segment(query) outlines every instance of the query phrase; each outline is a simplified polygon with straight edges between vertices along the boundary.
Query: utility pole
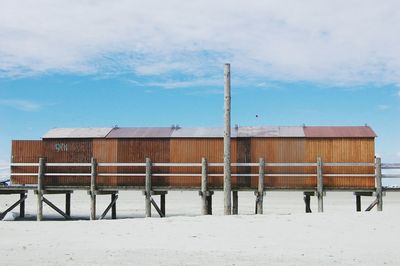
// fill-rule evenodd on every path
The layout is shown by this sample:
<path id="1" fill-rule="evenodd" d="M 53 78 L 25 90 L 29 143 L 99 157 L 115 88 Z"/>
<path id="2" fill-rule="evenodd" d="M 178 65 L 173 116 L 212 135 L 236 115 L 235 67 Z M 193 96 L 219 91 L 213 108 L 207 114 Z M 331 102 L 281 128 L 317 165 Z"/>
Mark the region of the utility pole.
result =
<path id="1" fill-rule="evenodd" d="M 230 64 L 225 64 L 224 67 L 224 215 L 231 215 L 231 91 Z"/>

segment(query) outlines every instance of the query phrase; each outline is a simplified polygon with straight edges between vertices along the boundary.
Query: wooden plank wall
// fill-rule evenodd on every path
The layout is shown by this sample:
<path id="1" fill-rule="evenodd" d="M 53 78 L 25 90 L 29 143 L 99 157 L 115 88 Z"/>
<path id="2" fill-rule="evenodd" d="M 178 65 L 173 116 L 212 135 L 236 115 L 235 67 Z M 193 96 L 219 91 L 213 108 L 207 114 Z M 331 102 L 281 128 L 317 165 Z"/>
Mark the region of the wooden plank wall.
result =
<path id="1" fill-rule="evenodd" d="M 223 163 L 223 139 L 213 138 L 202 139 L 194 138 L 183 138 L 181 139 L 171 139 L 170 150 L 170 159 L 171 163 L 201 163 L 202 157 L 206 157 L 209 163 Z M 172 176 L 169 181 L 169 185 L 179 187 L 200 187 L 200 177 L 186 177 Z M 201 167 L 171 167 L 170 170 L 173 173 L 190 173 L 197 174 L 201 173 Z M 215 176 L 209 176 L 209 187 L 219 187 L 223 186 L 223 177 Z M 231 146 L 232 152 L 232 162 L 236 161 L 237 147 L 236 139 L 232 139 Z M 208 167 L 208 173 L 212 174 L 223 173 L 223 167 Z M 232 185 L 236 184 L 237 180 L 233 177 L 232 181 Z"/>
<path id="2" fill-rule="evenodd" d="M 324 163 L 334 162 L 339 163 L 374 163 L 375 152 L 374 143 L 374 139 L 364 138 L 333 138 L 331 139 L 316 138 L 307 140 L 306 156 L 308 161 L 316 160 L 315 157 L 321 157 Z M 324 186 L 340 188 L 340 187 L 371 188 L 375 186 L 375 177 L 354 177 L 346 176 L 344 177 L 324 177 Z M 374 167 L 325 167 L 323 169 L 323 174 L 374 174 Z"/>
<path id="3" fill-rule="evenodd" d="M 166 163 L 170 163 L 170 143 L 169 139 L 118 139 L 118 162 L 123 163 L 145 163 L 146 157 L 149 157 L 153 162 Z M 118 185 L 127 185 L 144 186 L 144 177 L 118 177 L 117 181 Z M 140 173 L 145 173 L 145 167 L 118 167 L 118 173 L 129 173 L 133 172 Z M 152 184 L 156 186 L 168 186 L 169 181 L 169 177 L 153 177 Z M 152 167 L 152 173 L 169 173 L 169 167 Z"/>
<path id="4" fill-rule="evenodd" d="M 252 138 L 251 143 L 251 157 L 254 162 L 258 162 L 260 158 L 264 158 L 266 163 L 294 163 L 305 162 L 306 146 L 306 140 L 303 138 Z M 295 187 L 307 187 L 316 186 L 315 177 L 296 177 L 275 176 L 273 177 L 265 177 L 265 187 L 280 187 L 284 188 Z M 265 174 L 278 174 L 282 173 L 289 174 L 310 173 L 314 173 L 316 169 L 308 170 L 304 167 L 266 167 Z M 258 177 L 251 177 L 251 188 L 257 188 Z M 253 166 L 252 171 L 254 173 L 258 173 L 258 168 Z"/>
<path id="5" fill-rule="evenodd" d="M 43 151 L 48 163 L 89 163 L 93 152 L 92 143 L 93 143 L 92 139 L 45 139 L 43 142 Z M 52 176 L 45 178 L 44 183 L 46 185 L 90 185 L 90 177 L 82 176 Z M 47 168 L 47 171 L 53 173 L 90 173 L 90 167 L 78 167 L 55 166 Z"/>
<path id="6" fill-rule="evenodd" d="M 93 139 L 93 156 L 97 161 L 99 163 L 118 163 L 118 139 Z M 118 180 L 117 176 L 108 176 L 97 176 L 97 184 L 101 186 L 101 185 L 106 186 L 115 186 L 118 184 Z M 104 166 L 102 167 L 98 167 L 97 170 L 98 173 L 118 173 L 118 167 L 114 166 Z"/>
<path id="7" fill-rule="evenodd" d="M 38 162 L 40 156 L 48 157 L 48 162 L 89 162 L 92 156 L 96 158 L 99 163 L 106 162 L 134 162 L 143 163 L 147 156 L 157 163 L 200 163 L 202 157 L 207 158 L 209 163 L 223 163 L 223 139 L 213 138 L 202 139 L 196 138 L 184 138 L 180 139 L 65 139 L 38 141 L 12 141 L 12 162 Z M 314 138 L 310 139 L 300 138 L 241 138 L 232 140 L 232 162 L 258 162 L 261 157 L 268 163 L 316 163 L 317 157 L 321 157 L 324 163 L 334 162 L 351 163 L 374 163 L 374 138 Z M 265 187 L 284 188 L 311 188 L 316 186 L 316 180 L 315 176 L 301 177 L 290 177 L 279 176 L 265 178 Z M 374 177 L 324 177 L 324 187 L 337 188 L 373 188 L 375 184 Z M 179 188 L 200 187 L 200 177 L 179 176 L 153 177 L 153 185 Z M 144 186 L 144 177 L 98 176 L 98 185 L 127 185 Z M 374 174 L 374 167 L 323 167 L 324 174 L 361 174 Z M 89 185 L 91 178 L 79 176 L 46 178 L 46 184 L 59 185 Z M 286 174 L 291 173 L 316 174 L 316 167 L 266 167 L 265 174 Z M 182 173 L 197 174 L 201 173 L 201 167 L 153 167 L 153 173 Z M 232 188 L 257 188 L 257 177 L 232 177 Z M 98 167 L 98 173 L 128 173 L 133 171 L 137 173 L 144 173 L 144 167 Z M 50 167 L 49 171 L 54 173 L 71 172 L 90 173 L 90 167 Z M 15 184 L 36 184 L 36 176 L 13 176 L 11 181 Z M 258 174 L 258 167 L 233 167 L 231 172 L 243 174 L 249 173 Z M 223 177 L 214 177 L 209 177 L 210 188 L 221 188 L 223 184 Z M 37 167 L 13 167 L 12 172 L 37 172 Z M 223 174 L 223 167 L 209 167 L 208 172 L 212 174 Z M 66 146 L 55 146 L 61 144 Z"/>
<path id="8" fill-rule="evenodd" d="M 11 163 L 38 163 L 41 156 L 43 156 L 42 145 L 42 141 L 38 140 L 13 140 L 12 142 Z M 12 184 L 33 184 L 37 183 L 37 174 L 32 176 L 11 176 L 11 180 Z M 11 167 L 11 173 L 38 173 L 38 167 Z"/>

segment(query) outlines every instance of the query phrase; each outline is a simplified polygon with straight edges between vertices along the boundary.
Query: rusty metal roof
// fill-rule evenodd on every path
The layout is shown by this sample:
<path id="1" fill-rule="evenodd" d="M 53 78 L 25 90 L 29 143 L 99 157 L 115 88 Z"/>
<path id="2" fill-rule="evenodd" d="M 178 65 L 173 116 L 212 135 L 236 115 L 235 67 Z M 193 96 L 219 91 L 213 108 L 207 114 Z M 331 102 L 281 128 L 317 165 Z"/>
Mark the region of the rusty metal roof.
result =
<path id="1" fill-rule="evenodd" d="M 170 138 L 173 131 L 173 128 L 160 127 L 140 127 L 142 128 L 136 127 L 138 128 L 114 128 L 107 136 L 107 138 Z"/>
<path id="2" fill-rule="evenodd" d="M 137 127 L 135 128 L 58 128 L 52 129 L 43 136 L 44 139 L 53 138 L 223 138 L 224 128 L 183 128 L 161 127 Z M 267 127 L 242 127 L 232 128 L 231 133 L 232 138 L 243 137 L 295 137 L 318 138 L 325 138 L 344 137 L 348 138 L 357 137 L 361 137 L 372 138 L 377 136 L 370 127 L 366 126 L 306 126 L 302 127 L 296 126 L 269 126 Z"/>
<path id="3" fill-rule="evenodd" d="M 105 138 L 107 135 L 112 129 L 113 128 L 53 128 L 48 131 L 43 137 L 44 138 Z"/>
<path id="4" fill-rule="evenodd" d="M 361 137 L 362 138 L 373 138 L 377 136 L 373 130 L 368 126 L 305 126 L 304 129 L 305 137 L 310 138 L 325 138 L 344 137 L 353 138 L 351 137 L 357 138 Z"/>

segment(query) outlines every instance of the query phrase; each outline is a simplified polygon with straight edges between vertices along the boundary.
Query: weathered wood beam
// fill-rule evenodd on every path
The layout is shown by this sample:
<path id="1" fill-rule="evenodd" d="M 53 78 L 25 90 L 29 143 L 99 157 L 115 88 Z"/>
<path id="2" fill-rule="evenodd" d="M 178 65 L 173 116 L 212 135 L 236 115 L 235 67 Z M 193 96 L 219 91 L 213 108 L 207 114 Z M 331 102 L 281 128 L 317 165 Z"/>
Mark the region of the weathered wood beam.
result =
<path id="1" fill-rule="evenodd" d="M 115 205 L 118 198 L 118 195 L 115 195 L 114 199 L 113 199 L 102 214 L 99 219 L 101 220 L 104 219 L 104 218 L 107 214 L 110 209 Z"/>
<path id="2" fill-rule="evenodd" d="M 146 158 L 146 168 L 145 187 L 145 216 L 147 217 L 151 217 L 151 186 L 152 188 L 151 179 L 151 166 L 152 166 L 150 158 Z"/>
<path id="3" fill-rule="evenodd" d="M 256 196 L 256 214 L 263 214 L 263 206 L 264 188 L 265 168 L 265 162 L 263 158 L 260 158 L 259 165 L 259 171 L 258 184 L 258 188 Z"/>
<path id="4" fill-rule="evenodd" d="M 3 212 L 1 213 L 0 214 L 0 220 L 3 219 L 6 214 L 12 210 L 17 206 L 24 202 L 27 197 L 25 194 L 23 197 L 21 197 L 18 201 L 13 204 Z"/>
<path id="5" fill-rule="evenodd" d="M 232 212 L 231 205 L 231 81 L 230 64 L 225 64 L 224 67 L 224 215 L 231 215 L 231 210 Z"/>
<path id="6" fill-rule="evenodd" d="M 61 215 L 66 219 L 70 219 L 71 217 L 65 213 L 51 202 L 44 197 L 43 198 L 43 202 L 44 202 L 50 207 L 60 214 Z"/>
<path id="7" fill-rule="evenodd" d="M 37 221 L 42 221 L 43 217 L 43 188 L 44 188 L 43 184 L 43 180 L 45 176 L 46 169 L 46 159 L 44 158 L 40 158 L 39 161 L 38 173 L 37 182 Z"/>
<path id="8" fill-rule="evenodd" d="M 90 216 L 90 220 L 96 220 L 96 199 L 97 179 L 97 162 L 95 158 L 91 158 L 91 176 L 90 193 L 91 203 L 90 207 L 91 211 Z"/>

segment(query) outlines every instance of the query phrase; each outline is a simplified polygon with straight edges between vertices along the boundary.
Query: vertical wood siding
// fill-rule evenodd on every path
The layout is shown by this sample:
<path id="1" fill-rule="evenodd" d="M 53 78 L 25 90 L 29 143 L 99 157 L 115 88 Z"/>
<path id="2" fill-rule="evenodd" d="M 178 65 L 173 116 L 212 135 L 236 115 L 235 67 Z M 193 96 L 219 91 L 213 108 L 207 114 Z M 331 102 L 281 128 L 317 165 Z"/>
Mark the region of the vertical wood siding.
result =
<path id="1" fill-rule="evenodd" d="M 155 163 L 200 163 L 202 157 L 206 157 L 209 163 L 223 163 L 223 138 L 191 138 L 155 139 L 53 139 L 41 141 L 12 141 L 12 162 L 38 162 L 40 156 L 48 157 L 48 162 L 89 162 L 92 156 L 96 158 L 99 163 L 106 162 L 133 162 L 144 163 L 147 156 Z M 268 163 L 315 163 L 320 156 L 324 163 L 374 163 L 374 138 L 237 138 L 232 140 L 231 161 L 241 163 L 258 162 L 261 157 Z M 265 178 L 265 186 L 276 188 L 312 188 L 316 186 L 316 177 L 311 175 L 316 173 L 316 167 L 266 167 L 265 174 L 311 174 L 305 177 L 292 177 L 278 176 Z M 373 188 L 375 184 L 375 177 L 357 177 L 346 176 L 342 177 L 324 177 L 324 187 L 335 188 Z M 200 187 L 200 177 L 182 176 L 172 176 L 170 177 L 153 177 L 153 185 L 179 188 Z M 119 185 L 144 186 L 144 177 L 98 176 L 98 184 L 112 186 Z M 89 185 L 90 177 L 74 176 L 63 177 L 46 177 L 46 184 L 59 185 Z M 374 167 L 323 167 L 324 174 L 374 174 Z M 153 167 L 153 173 L 201 174 L 201 167 Z M 258 177 L 232 177 L 232 188 L 256 188 Z M 98 173 L 144 173 L 144 167 L 99 167 Z M 50 167 L 49 171 L 56 173 L 68 172 L 73 173 L 90 173 L 90 167 Z M 25 177 L 21 176 L 12 176 L 12 182 L 16 184 L 36 184 L 36 176 Z M 258 167 L 232 167 L 232 173 L 245 174 L 249 173 L 258 174 Z M 223 184 L 223 177 L 211 176 L 208 181 L 211 188 L 221 188 Z M 13 167 L 12 172 L 37 172 L 37 167 Z M 208 172 L 212 174 L 223 174 L 223 167 L 209 167 Z M 62 143 L 66 148 L 55 147 Z"/>
<path id="2" fill-rule="evenodd" d="M 38 140 L 12 140 L 12 145 L 11 163 L 39 163 L 39 158 L 43 155 L 42 146 L 42 141 Z M 32 176 L 12 176 L 10 181 L 14 184 L 33 184 L 37 183 L 37 174 Z M 11 167 L 11 173 L 38 173 L 38 168 L 36 167 Z"/>

